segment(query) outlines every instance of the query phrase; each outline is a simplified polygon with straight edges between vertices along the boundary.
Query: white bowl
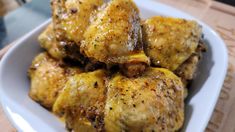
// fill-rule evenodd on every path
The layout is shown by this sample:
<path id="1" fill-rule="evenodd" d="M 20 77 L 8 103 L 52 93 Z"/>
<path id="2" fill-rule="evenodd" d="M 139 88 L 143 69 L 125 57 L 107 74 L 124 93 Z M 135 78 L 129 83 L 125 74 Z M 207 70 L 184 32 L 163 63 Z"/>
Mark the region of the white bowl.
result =
<path id="1" fill-rule="evenodd" d="M 49 132 L 66 131 L 63 123 L 51 113 L 29 98 L 28 94 L 30 83 L 27 75 L 27 71 L 34 57 L 42 50 L 39 45 L 37 39 L 38 36 L 50 21 L 49 20 L 25 36 L 14 45 L 1 60 L 0 69 L 0 92 L 1 102 L 4 110 L 7 115 L 16 128 L 20 131 L 44 131 Z M 227 51 L 224 43 L 217 33 L 208 26 L 202 22 L 189 15 L 170 7 L 150 0 L 134 0 L 140 9 L 142 18 L 147 18 L 158 15 L 177 17 L 196 20 L 203 26 L 203 30 L 208 46 L 208 51 L 205 53 L 199 69 L 199 73 L 193 82 L 190 91 L 189 97 L 186 103 L 186 108 L 185 123 L 182 131 L 187 131 L 194 132 L 204 131 L 211 116 L 220 92 L 226 73 L 228 60 Z"/>

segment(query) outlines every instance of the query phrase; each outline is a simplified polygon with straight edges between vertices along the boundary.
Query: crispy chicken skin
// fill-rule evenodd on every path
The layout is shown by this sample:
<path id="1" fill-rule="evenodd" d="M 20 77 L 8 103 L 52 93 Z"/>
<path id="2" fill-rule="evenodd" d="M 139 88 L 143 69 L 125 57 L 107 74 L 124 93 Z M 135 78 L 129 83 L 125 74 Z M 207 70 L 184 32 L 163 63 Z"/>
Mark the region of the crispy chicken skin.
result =
<path id="1" fill-rule="evenodd" d="M 179 67 L 175 72 L 177 75 L 186 80 L 192 80 L 194 77 L 195 73 L 197 69 L 197 64 L 198 66 L 199 60 L 200 58 L 198 54 L 195 54 L 191 55 L 189 59 L 188 59 L 180 66 Z"/>
<path id="2" fill-rule="evenodd" d="M 176 70 L 180 65 L 184 62 L 195 52 L 202 34 L 201 27 L 194 21 L 190 21 L 178 18 L 173 18 L 157 16 L 149 19 L 145 20 L 142 25 L 143 27 L 143 37 L 145 45 L 145 51 L 147 55 L 148 56 L 149 56 L 152 62 L 155 66 L 158 66 L 169 69 L 172 71 Z"/>
<path id="3" fill-rule="evenodd" d="M 83 38 L 83 36 L 84 32 L 90 23 L 92 18 L 96 16 L 95 13 L 99 6 L 103 5 L 103 0 L 51 0 L 52 13 L 54 32 L 55 37 L 61 50 L 65 52 L 65 57 L 73 60 L 77 60 L 79 62 L 83 64 L 87 61 L 85 57 L 81 54 L 80 53 L 80 42 Z"/>
<path id="4" fill-rule="evenodd" d="M 43 106 L 49 109 L 51 109 L 55 101 L 59 94 L 61 89 L 63 89 L 68 77 L 69 76 L 80 73 L 83 71 L 78 68 L 66 67 L 61 67 L 59 62 L 51 57 L 46 53 L 42 53 L 35 57 L 35 58 L 32 63 L 31 67 L 29 69 L 28 74 L 31 80 L 31 85 L 29 95 L 32 99 L 39 103 Z"/>
<path id="5" fill-rule="evenodd" d="M 144 54 L 142 42 L 142 33 L 141 29 L 140 22 L 139 12 L 136 6 L 132 0 L 112 0 L 105 9 L 99 12 L 96 20 L 89 26 L 84 35 L 84 40 L 81 46 L 81 51 L 88 57 L 107 64 L 131 64 L 140 65 L 140 71 L 143 65 L 148 65 L 149 61 L 148 57 Z M 124 68 L 128 69 L 129 65 L 124 65 L 123 69 Z"/>
<path id="6" fill-rule="evenodd" d="M 106 89 L 105 84 L 107 80 L 107 76 L 105 71 L 103 70 L 97 70 L 97 71 L 79 74 L 72 77 L 68 80 L 64 89 L 59 96 L 53 108 L 53 110 L 57 115 L 62 116 L 64 115 L 66 120 L 66 124 L 69 129 L 72 129 L 77 132 L 86 131 L 90 132 L 91 131 L 102 131 L 104 126 L 103 120 L 104 118 L 104 108 L 106 96 L 105 97 L 106 91 Z"/>
<path id="7" fill-rule="evenodd" d="M 84 73 L 70 77 L 70 78 L 65 87 L 59 96 L 53 108 L 53 112 L 60 116 L 64 116 L 66 121 L 67 128 L 76 132 L 85 131 L 89 132 L 102 131 L 112 132 L 131 131 L 135 132 L 146 131 L 176 131 L 182 126 L 184 118 L 184 92 L 183 85 L 180 79 L 169 70 L 161 68 L 148 68 L 139 78 L 129 78 L 118 73 L 112 77 L 110 81 L 107 77 L 106 71 L 102 70 L 98 70 L 93 72 Z"/>
<path id="8" fill-rule="evenodd" d="M 61 59 L 65 58 L 66 55 L 64 50 L 60 47 L 59 42 L 56 40 L 55 35 L 53 29 L 53 25 L 52 23 L 39 35 L 38 40 L 39 42 L 41 47 L 47 50 L 50 55 L 54 58 L 57 59 Z"/>
<path id="9" fill-rule="evenodd" d="M 72 41 L 79 45 L 81 40 L 83 39 L 83 36 L 84 32 L 89 25 L 91 21 L 91 20 L 99 6 L 103 5 L 103 0 L 51 0 L 52 8 L 53 22 L 56 35 L 57 39 L 64 41 Z"/>
<path id="10" fill-rule="evenodd" d="M 194 54 L 192 55 L 182 64 L 174 71 L 175 74 L 181 78 L 182 83 L 183 83 L 185 88 L 184 89 L 184 98 L 187 98 L 188 94 L 188 85 L 189 83 L 195 76 L 199 62 L 200 58 L 200 55 L 198 54 Z"/>
<path id="11" fill-rule="evenodd" d="M 166 69 L 158 68 L 148 68 L 146 72 L 143 73 L 143 75 L 137 78 L 128 78 L 119 74 L 115 75 L 111 80 L 108 86 L 107 92 L 107 96 L 105 108 L 105 128 L 107 132 L 115 132 L 128 131 L 132 132 L 155 131 L 155 132 L 162 131 L 170 131 L 168 132 L 179 130 L 183 124 L 184 118 L 184 90 L 183 85 L 180 79 L 170 71 Z"/>
<path id="12" fill-rule="evenodd" d="M 42 48 L 46 49 L 49 54 L 54 58 L 58 60 L 69 59 L 79 62 L 82 64 L 84 64 L 86 60 L 86 58 L 81 54 L 80 53 L 80 48 L 73 42 L 66 42 L 66 43 L 60 40 L 56 39 L 54 30 L 53 29 L 53 25 L 52 23 L 39 35 L 38 39 L 40 44 Z"/>
<path id="13" fill-rule="evenodd" d="M 181 78 L 185 85 L 186 88 L 188 83 L 188 82 L 194 79 L 194 77 L 195 77 L 198 66 L 198 65 L 200 61 L 203 56 L 202 53 L 206 51 L 207 49 L 203 41 L 202 40 L 200 41 L 195 53 L 194 53 L 182 64 L 173 72 L 180 77 L 181 77 Z"/>

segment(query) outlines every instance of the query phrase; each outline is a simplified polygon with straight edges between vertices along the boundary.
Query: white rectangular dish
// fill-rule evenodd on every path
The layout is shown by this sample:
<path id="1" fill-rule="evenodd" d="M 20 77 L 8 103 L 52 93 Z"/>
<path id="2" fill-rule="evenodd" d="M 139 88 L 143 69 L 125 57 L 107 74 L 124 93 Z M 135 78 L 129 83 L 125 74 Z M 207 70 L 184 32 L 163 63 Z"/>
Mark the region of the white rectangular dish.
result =
<path id="1" fill-rule="evenodd" d="M 54 115 L 29 98 L 28 94 L 30 83 L 27 75 L 27 71 L 34 57 L 42 50 L 39 45 L 37 39 L 38 36 L 48 24 L 51 20 L 50 19 L 18 41 L 7 53 L 2 59 L 0 63 L 0 96 L 2 105 L 10 120 L 19 131 L 44 131 L 49 132 L 66 131 L 63 123 Z M 226 47 L 224 43 L 217 33 L 205 24 L 191 16 L 173 8 L 167 6 L 151 0 L 135 0 L 136 3 L 140 10 L 143 19 L 158 15 L 183 18 L 197 21 L 202 25 L 204 34 L 207 44 L 208 50 L 205 54 L 199 67 L 199 72 L 193 83 L 189 90 L 189 97 L 186 102 L 185 115 L 185 122 L 182 131 L 197 132 L 204 131 L 211 116 L 217 100 L 226 74 L 228 59 Z"/>

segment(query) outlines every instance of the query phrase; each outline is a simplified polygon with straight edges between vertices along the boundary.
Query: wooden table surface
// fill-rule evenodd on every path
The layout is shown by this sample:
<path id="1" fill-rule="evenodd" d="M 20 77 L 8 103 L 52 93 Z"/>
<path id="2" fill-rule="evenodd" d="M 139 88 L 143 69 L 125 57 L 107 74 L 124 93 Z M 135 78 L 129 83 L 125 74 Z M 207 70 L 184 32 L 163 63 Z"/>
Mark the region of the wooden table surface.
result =
<path id="1" fill-rule="evenodd" d="M 166 4 L 182 10 L 187 13 L 192 15 L 208 24 L 215 30 L 219 33 L 224 40 L 227 46 L 229 53 L 229 66 L 226 78 L 220 96 L 213 114 L 211 118 L 205 131 L 208 132 L 235 132 L 235 8 L 227 5 L 210 0 L 157 0 Z M 16 129 L 10 124 L 5 115 L 0 107 L 0 129 L 6 131 L 16 131 Z M 1 54 L 5 53 L 10 46 L 0 52 L 0 57 L 1 59 Z"/>

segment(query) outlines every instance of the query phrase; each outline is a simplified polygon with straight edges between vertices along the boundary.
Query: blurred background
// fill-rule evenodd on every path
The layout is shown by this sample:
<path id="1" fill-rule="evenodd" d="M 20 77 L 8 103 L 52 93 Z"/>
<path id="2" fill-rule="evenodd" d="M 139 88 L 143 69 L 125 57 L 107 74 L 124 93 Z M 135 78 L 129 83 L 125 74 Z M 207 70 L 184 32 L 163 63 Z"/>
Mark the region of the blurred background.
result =
<path id="1" fill-rule="evenodd" d="M 8 44 L 14 41 L 18 38 L 24 35 L 36 27 L 49 18 L 50 18 L 50 0 L 0 0 L 0 49 L 7 45 Z"/>
<path id="2" fill-rule="evenodd" d="M 216 0 L 221 2 L 224 3 L 228 4 L 234 6 L 235 6 L 235 0 Z"/>
<path id="3" fill-rule="evenodd" d="M 49 5 L 50 0 L 0 0 L 0 49 L 22 36 L 31 30 L 36 27 L 49 18 L 50 18 L 50 9 Z M 233 6 L 235 6 L 235 0 L 216 0 Z M 188 0 L 191 1 L 197 1 L 195 0 Z"/>

